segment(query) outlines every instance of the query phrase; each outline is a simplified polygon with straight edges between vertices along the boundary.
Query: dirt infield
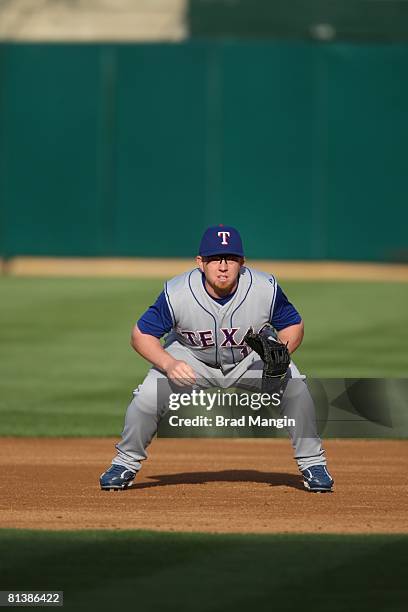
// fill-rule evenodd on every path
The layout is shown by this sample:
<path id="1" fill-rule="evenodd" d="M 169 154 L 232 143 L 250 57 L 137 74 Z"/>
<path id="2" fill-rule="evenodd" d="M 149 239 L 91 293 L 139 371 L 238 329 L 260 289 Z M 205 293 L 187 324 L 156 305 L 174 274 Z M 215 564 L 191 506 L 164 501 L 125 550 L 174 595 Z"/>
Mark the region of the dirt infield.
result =
<path id="1" fill-rule="evenodd" d="M 162 278 L 180 274 L 194 267 L 195 263 L 193 259 L 95 258 L 58 258 L 36 257 L 18 257 L 5 261 L 0 260 L 0 270 L 4 274 L 19 276 L 46 276 L 103 277 L 144 278 Z M 408 264 L 383 264 L 327 261 L 268 261 L 260 260 L 252 261 L 248 260 L 248 265 L 266 272 L 273 272 L 279 279 L 298 280 L 351 280 L 396 281 L 408 282 Z"/>
<path id="2" fill-rule="evenodd" d="M 124 492 L 102 492 L 98 485 L 98 476 L 106 467 L 113 452 L 114 439 L 76 439 L 0 438 L 0 463 L 3 485 L 0 500 L 0 527 L 47 529 L 144 529 L 182 531 L 259 533 L 294 532 L 323 533 L 408 533 L 408 473 L 406 469 L 408 454 L 408 441 L 348 440 L 332 440 L 325 443 L 335 481 L 335 492 L 331 494 L 311 494 L 305 491 L 291 454 L 291 448 L 288 440 L 242 440 L 236 439 L 154 440 L 150 455 L 132 488 Z"/>

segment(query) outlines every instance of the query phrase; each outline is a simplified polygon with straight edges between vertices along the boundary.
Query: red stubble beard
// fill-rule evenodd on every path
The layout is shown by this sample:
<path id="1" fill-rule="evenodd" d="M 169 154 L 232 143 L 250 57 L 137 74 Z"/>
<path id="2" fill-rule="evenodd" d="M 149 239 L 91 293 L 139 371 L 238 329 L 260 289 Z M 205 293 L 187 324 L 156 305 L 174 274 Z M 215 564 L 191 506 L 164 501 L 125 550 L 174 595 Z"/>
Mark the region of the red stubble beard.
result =
<path id="1" fill-rule="evenodd" d="M 216 278 L 214 281 L 209 281 L 207 278 L 207 282 L 213 290 L 226 296 L 227 295 L 233 292 L 236 287 L 237 282 L 237 278 L 232 279 L 234 280 L 229 279 L 225 282 L 221 281 Z"/>

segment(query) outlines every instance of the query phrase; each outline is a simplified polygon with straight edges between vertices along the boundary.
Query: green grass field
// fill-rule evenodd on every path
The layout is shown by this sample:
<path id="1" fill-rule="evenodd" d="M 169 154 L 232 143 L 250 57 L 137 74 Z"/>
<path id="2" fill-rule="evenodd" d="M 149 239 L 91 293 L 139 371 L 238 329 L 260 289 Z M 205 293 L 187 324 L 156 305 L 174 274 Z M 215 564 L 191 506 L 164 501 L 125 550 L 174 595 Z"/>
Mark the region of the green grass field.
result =
<path id="1" fill-rule="evenodd" d="M 0 562 L 1 590 L 64 590 L 64 609 L 69 611 L 126 609 L 131 608 L 148 612 L 236 612 L 254 610 L 261 612 L 275 610 L 281 612 L 296 610 L 321 612 L 346 610 L 360 612 L 370 612 L 374 610 L 405 611 L 408 594 L 405 566 L 408 535 L 383 536 L 236 535 L 182 534 L 146 532 L 106 532 L 56 533 L 0 530 Z"/>
<path id="2" fill-rule="evenodd" d="M 0 281 L 0 389 L 0 435 L 117 435 L 122 425 L 123 413 L 133 390 L 143 378 L 149 365 L 134 353 L 129 344 L 131 328 L 140 315 L 155 299 L 163 286 L 160 280 L 88 279 L 32 279 L 2 277 Z M 296 364 L 308 375 L 327 377 L 408 377 L 408 283 L 336 282 L 285 282 L 283 288 L 304 317 L 306 328 L 305 340 L 296 355 Z"/>

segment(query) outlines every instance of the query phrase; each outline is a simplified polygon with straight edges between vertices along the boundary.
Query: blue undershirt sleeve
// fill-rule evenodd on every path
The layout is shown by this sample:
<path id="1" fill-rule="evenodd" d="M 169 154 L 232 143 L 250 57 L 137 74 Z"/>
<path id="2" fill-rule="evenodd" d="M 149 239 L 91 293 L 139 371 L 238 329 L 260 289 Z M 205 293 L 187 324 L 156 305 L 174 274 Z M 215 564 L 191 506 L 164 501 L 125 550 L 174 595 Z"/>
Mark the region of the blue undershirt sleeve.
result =
<path id="1" fill-rule="evenodd" d="M 173 323 L 171 315 L 164 292 L 164 290 L 159 296 L 154 304 L 147 309 L 145 313 L 141 316 L 137 322 L 137 325 L 141 332 L 147 334 L 160 338 L 170 331 L 173 327 Z"/>
<path id="2" fill-rule="evenodd" d="M 277 331 L 281 330 L 287 327 L 301 322 L 301 317 L 295 307 L 289 301 L 279 285 L 277 285 L 277 289 L 274 307 L 271 320 L 271 323 Z"/>

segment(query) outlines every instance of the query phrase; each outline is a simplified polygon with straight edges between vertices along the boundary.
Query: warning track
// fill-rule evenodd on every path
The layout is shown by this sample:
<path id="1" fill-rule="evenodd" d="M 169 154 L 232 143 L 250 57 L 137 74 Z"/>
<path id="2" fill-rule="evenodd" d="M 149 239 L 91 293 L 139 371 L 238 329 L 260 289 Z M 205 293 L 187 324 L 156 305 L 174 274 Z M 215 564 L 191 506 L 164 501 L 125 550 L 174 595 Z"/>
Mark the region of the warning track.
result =
<path id="1" fill-rule="evenodd" d="M 0 269 L 3 273 L 18 276 L 54 276 L 152 278 L 167 278 L 184 272 L 195 266 L 194 259 L 94 258 L 42 258 L 18 257 L 5 261 L 0 261 Z M 298 261 L 248 260 L 247 264 L 263 271 L 275 274 L 279 279 L 298 280 L 358 280 L 408 282 L 408 265 L 404 264 L 356 263 L 352 262 L 318 261 L 309 262 Z"/>

